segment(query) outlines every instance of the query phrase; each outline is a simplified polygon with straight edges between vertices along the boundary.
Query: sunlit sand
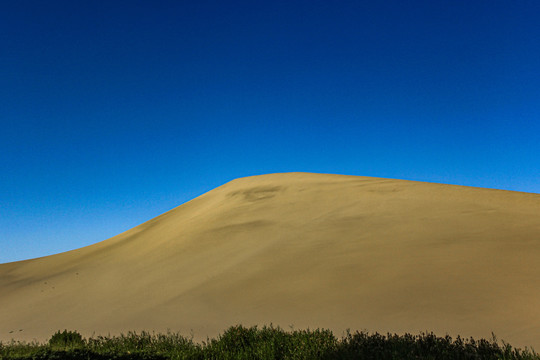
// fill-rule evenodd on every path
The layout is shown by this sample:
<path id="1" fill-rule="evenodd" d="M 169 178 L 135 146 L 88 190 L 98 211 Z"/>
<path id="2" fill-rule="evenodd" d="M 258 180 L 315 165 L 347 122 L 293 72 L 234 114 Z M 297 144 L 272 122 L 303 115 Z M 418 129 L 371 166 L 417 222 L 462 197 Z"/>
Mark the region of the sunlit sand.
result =
<path id="1" fill-rule="evenodd" d="M 57 330 L 74 329 L 86 336 L 124 333 L 130 330 L 175 331 L 201 339 L 214 336 L 233 324 L 254 325 L 273 324 L 286 328 L 330 328 L 338 336 L 346 329 L 397 333 L 431 331 L 439 335 L 489 337 L 494 334 L 515 346 L 532 346 L 540 350 L 540 194 L 535 194 L 379 178 L 301 173 L 256 176 L 234 180 L 118 236 L 85 248 L 42 258 L 0 265 L 0 339 L 45 340 Z"/>

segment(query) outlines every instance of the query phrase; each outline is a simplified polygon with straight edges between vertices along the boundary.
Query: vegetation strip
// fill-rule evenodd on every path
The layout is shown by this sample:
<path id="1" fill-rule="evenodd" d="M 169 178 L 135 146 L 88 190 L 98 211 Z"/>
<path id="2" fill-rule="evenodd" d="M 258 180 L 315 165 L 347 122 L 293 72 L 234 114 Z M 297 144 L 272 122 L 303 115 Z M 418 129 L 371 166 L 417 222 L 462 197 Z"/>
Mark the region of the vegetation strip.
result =
<path id="1" fill-rule="evenodd" d="M 231 327 L 216 339 L 208 339 L 200 344 L 177 333 L 157 334 L 145 332 L 140 333 L 130 332 L 126 335 L 107 337 L 99 336 L 85 339 L 76 331 L 64 331 L 55 333 L 46 344 L 18 342 L 0 343 L 0 360 L 17 359 L 47 360 L 52 359 L 94 359 L 98 360 L 113 359 L 129 360 L 172 359 L 341 359 L 514 359 L 531 359 L 540 360 L 540 355 L 530 349 L 521 350 L 503 342 L 499 344 L 494 335 L 491 340 L 464 339 L 460 337 L 453 339 L 449 336 L 439 337 L 431 333 L 422 333 L 418 335 L 372 334 L 363 332 L 349 333 L 338 340 L 330 330 L 305 330 L 285 331 L 278 327 L 269 326 L 249 328 L 239 325 Z"/>

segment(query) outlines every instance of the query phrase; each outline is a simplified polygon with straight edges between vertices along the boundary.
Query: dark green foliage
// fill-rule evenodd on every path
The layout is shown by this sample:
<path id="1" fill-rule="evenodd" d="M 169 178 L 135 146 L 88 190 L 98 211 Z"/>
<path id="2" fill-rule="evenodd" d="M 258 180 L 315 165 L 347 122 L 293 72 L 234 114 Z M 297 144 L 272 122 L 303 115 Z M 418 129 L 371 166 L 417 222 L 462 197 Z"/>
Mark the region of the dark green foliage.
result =
<path id="1" fill-rule="evenodd" d="M 125 356 L 121 359 L 197 359 L 196 355 L 200 353 L 201 346 L 186 338 L 176 333 L 158 334 L 152 334 L 144 331 L 139 334 L 130 331 L 127 335 L 122 335 L 114 337 L 104 337 L 100 336 L 88 339 L 87 344 L 87 348 L 95 353 L 109 356 L 118 355 Z"/>
<path id="2" fill-rule="evenodd" d="M 271 326 L 260 329 L 256 327 L 247 328 L 240 326 L 235 326 L 230 328 L 216 340 L 209 340 L 203 348 L 204 359 L 322 359 L 337 348 L 338 341 L 329 330 L 317 330 L 313 331 L 307 330 L 288 332 Z"/>
<path id="3" fill-rule="evenodd" d="M 401 336 L 389 334 L 385 336 L 377 333 L 371 335 L 364 333 L 357 333 L 353 335 L 349 333 L 342 341 L 342 345 L 337 353 L 337 358 L 344 359 L 446 359 L 472 359 L 499 359 L 503 357 L 504 353 L 503 349 L 499 346 L 495 340 L 490 342 L 484 339 L 477 341 L 471 338 L 465 341 L 459 337 L 453 341 L 450 336 L 438 337 L 432 333 L 416 335 L 406 334 Z"/>
<path id="4" fill-rule="evenodd" d="M 516 349 L 503 342 L 501 346 L 494 337 L 490 341 L 483 339 L 478 340 L 446 337 L 438 337 L 432 333 L 416 335 L 370 334 L 364 332 L 348 333 L 342 338 L 338 340 L 330 330 L 306 330 L 286 331 L 272 326 L 259 328 L 254 327 L 232 326 L 216 339 L 209 339 L 200 345 L 176 333 L 158 334 L 130 332 L 126 335 L 110 337 L 98 337 L 85 340 L 79 333 L 67 330 L 55 333 L 47 344 L 10 342 L 6 344 L 0 343 L 0 360 L 38 360 L 69 359 L 104 360 L 108 359 L 127 360 L 139 360 L 192 359 L 196 360 L 213 359 L 259 359 L 263 360 L 278 359 L 288 360 L 313 359 L 371 359 L 375 360 L 406 359 L 455 359 L 459 360 L 492 359 L 540 360 L 540 356 L 533 351 Z"/>
<path id="5" fill-rule="evenodd" d="M 64 330 L 63 332 L 58 331 L 50 338 L 48 343 L 51 348 L 79 348 L 84 347 L 85 343 L 82 335 L 75 331 Z"/>

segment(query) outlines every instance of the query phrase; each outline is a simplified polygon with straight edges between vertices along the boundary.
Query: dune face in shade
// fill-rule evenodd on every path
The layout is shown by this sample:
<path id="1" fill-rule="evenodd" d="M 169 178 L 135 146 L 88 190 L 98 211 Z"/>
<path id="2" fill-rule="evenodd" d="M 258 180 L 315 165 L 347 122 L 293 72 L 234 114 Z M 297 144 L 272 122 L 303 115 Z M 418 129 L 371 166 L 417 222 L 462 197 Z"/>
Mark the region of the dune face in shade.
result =
<path id="1" fill-rule="evenodd" d="M 406 332 L 433 331 L 439 335 L 490 337 L 492 332 L 512 345 L 540 347 L 540 195 L 488 189 L 367 177 L 300 173 L 256 176 L 234 180 L 120 235 L 88 247 L 47 257 L 0 265 L 0 339 L 45 340 L 58 329 L 75 329 L 85 336 L 141 330 L 193 332 L 196 340 L 214 336 L 234 324 L 252 325 L 273 324 L 287 328 L 330 328 L 338 336 L 346 329 L 401 333 Z"/>

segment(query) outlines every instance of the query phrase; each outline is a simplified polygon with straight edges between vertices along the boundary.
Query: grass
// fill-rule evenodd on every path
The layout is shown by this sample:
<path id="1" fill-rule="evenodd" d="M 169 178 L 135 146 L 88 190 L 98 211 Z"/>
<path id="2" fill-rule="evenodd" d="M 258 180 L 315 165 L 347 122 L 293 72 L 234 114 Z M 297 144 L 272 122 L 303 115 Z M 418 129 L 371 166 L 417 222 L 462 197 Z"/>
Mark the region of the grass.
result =
<path id="1" fill-rule="evenodd" d="M 504 343 L 500 344 L 494 337 L 490 340 L 464 339 L 460 337 L 453 339 L 449 336 L 439 337 L 431 333 L 422 333 L 418 335 L 372 334 L 364 332 L 348 333 L 341 338 L 336 338 L 330 330 L 305 330 L 285 331 L 278 327 L 269 326 L 259 327 L 244 327 L 239 325 L 231 327 L 217 338 L 198 343 L 176 333 L 158 334 L 144 332 L 138 333 L 130 332 L 126 335 L 107 337 L 100 336 L 84 339 L 78 332 L 70 331 L 56 332 L 46 344 L 20 342 L 0 343 L 0 360 L 17 359 L 51 360 L 56 359 L 94 359 L 98 360 L 113 359 L 123 360 L 200 359 L 320 359 L 466 359 L 529 359 L 540 360 L 540 355 L 529 349 L 521 350 Z"/>

